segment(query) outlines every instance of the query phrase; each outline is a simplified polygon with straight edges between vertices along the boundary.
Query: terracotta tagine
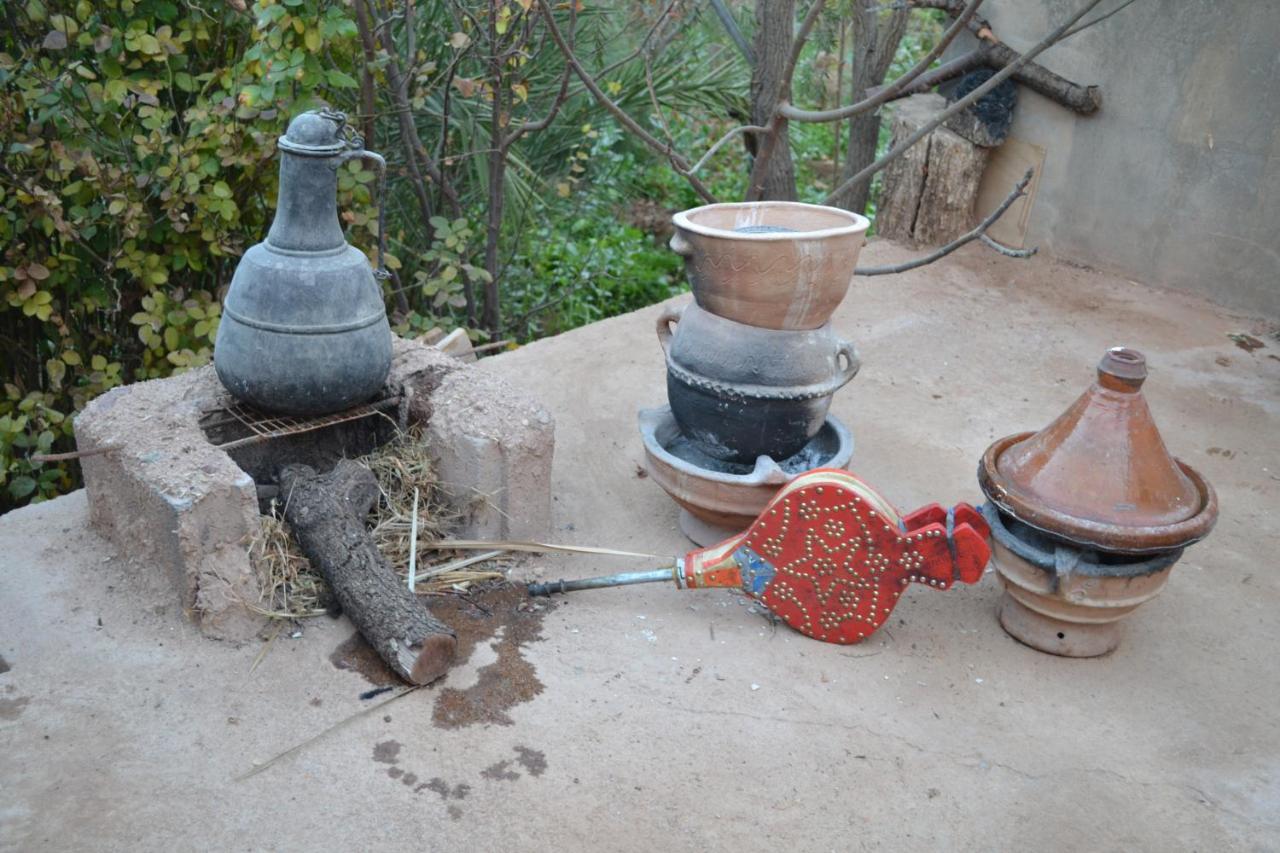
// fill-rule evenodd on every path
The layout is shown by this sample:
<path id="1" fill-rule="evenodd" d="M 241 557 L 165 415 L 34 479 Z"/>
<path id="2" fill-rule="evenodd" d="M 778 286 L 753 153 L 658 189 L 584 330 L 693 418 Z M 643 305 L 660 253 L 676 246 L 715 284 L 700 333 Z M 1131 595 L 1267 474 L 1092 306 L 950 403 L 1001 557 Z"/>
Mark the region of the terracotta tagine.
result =
<path id="1" fill-rule="evenodd" d="M 657 320 L 658 335 L 666 357 L 668 400 L 683 433 L 697 444 L 704 453 L 717 459 L 749 464 L 762 455 L 782 459 L 799 452 L 822 428 L 833 394 L 854 378 L 860 365 L 854 344 L 837 338 L 828 323 L 814 330 L 783 331 L 753 327 L 718 317 L 692 304 L 679 309 L 668 307 Z"/>
<path id="2" fill-rule="evenodd" d="M 792 202 L 758 202 L 707 205 L 675 214 L 671 248 L 686 258 L 686 269 L 697 303 L 709 312 L 739 323 L 772 329 L 816 329 L 826 323 L 847 292 L 869 221 L 860 215 L 835 208 Z"/>
<path id="3" fill-rule="evenodd" d="M 1001 623 L 1012 636 L 1038 649 L 1068 656 L 1091 656 L 1111 651 L 1120 641 L 1120 619 L 1160 591 L 1184 548 L 1208 535 L 1217 518 L 1216 494 L 1199 473 L 1169 454 L 1141 391 L 1147 372 L 1143 354 L 1127 348 L 1113 348 L 1099 362 L 1096 382 L 1053 422 L 1037 433 L 1020 433 L 995 441 L 981 458 L 979 484 L 991 502 L 984 509 L 994 537 L 993 563 L 1006 589 L 1000 612 Z"/>

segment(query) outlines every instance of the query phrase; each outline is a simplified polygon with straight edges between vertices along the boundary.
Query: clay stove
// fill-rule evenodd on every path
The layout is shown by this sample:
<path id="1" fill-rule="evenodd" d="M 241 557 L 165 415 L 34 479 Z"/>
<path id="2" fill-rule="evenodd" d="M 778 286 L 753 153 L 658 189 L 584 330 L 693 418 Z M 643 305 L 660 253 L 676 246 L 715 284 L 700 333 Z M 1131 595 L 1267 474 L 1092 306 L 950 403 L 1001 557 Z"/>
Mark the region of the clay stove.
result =
<path id="1" fill-rule="evenodd" d="M 270 494 L 276 472 L 286 463 L 300 462 L 324 469 L 340 458 L 364 455 L 403 429 L 418 427 L 430 446 L 445 497 L 461 517 L 457 535 L 468 538 L 544 539 L 550 530 L 550 470 L 554 445 L 554 423 L 543 406 L 493 375 L 420 343 L 395 339 L 389 378 L 371 403 L 319 419 L 270 417 L 236 403 L 209 366 L 175 376 L 117 388 L 93 400 L 75 422 L 79 449 L 112 449 L 82 458 L 92 524 L 120 547 L 141 571 L 166 573 L 173 579 L 181 605 L 208 637 L 245 640 L 261 629 L 264 619 L 252 609 L 262 593 L 249 559 L 247 543 L 258 527 L 259 493 Z"/>
<path id="2" fill-rule="evenodd" d="M 1213 488 L 1197 471 L 1169 454 L 1140 389 L 1147 375 L 1145 358 L 1135 350 L 1116 347 L 1106 353 L 1097 367 L 1097 380 L 1062 415 L 1038 433 L 1020 433 L 997 440 L 986 451 L 978 468 L 979 483 L 989 500 L 983 511 L 993 533 L 992 560 L 1005 589 L 998 618 L 1009 635 L 1039 650 L 1071 657 L 1091 657 L 1112 651 L 1120 643 L 1122 619 L 1161 591 L 1186 547 L 1208 535 L 1217 519 L 1217 500 Z"/>
<path id="3" fill-rule="evenodd" d="M 854 449 L 850 431 L 827 412 L 833 395 L 856 376 L 860 365 L 855 346 L 837 336 L 828 321 L 847 291 L 869 222 L 864 217 L 834 208 L 787 202 L 710 205 L 676 214 L 671 249 L 684 256 L 695 302 L 680 309 L 667 308 L 658 319 L 657 333 L 666 358 L 669 406 L 639 413 L 649 474 L 681 505 L 680 528 L 696 543 L 709 546 L 745 529 L 782 486 L 812 468 L 846 466 Z"/>

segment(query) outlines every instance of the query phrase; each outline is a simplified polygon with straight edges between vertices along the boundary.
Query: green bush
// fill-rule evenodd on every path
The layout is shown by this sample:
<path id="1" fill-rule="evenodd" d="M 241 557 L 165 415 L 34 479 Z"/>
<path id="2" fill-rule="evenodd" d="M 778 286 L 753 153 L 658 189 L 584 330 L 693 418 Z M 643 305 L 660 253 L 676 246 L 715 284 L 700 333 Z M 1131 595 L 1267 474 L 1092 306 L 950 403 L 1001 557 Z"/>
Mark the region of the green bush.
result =
<path id="1" fill-rule="evenodd" d="M 160 0 L 110 0 L 66 2 L 3 3 L 5 31 L 0 41 L 0 361 L 4 382 L 0 405 L 0 510 L 60 493 L 74 485 L 73 466 L 30 463 L 29 453 L 71 449 L 72 415 L 94 396 L 122 382 L 158 377 L 208 362 L 218 323 L 220 294 L 240 253 L 265 233 L 275 195 L 274 143 L 288 116 L 313 105 L 311 98 L 340 100 L 357 81 L 339 68 L 352 66 L 356 30 L 343 3 L 318 0 L 263 0 L 245 10 L 242 3 L 191 4 Z M 371 243 L 368 212 L 370 174 L 353 163 L 342 179 L 345 209 L 360 212 L 355 238 Z"/>

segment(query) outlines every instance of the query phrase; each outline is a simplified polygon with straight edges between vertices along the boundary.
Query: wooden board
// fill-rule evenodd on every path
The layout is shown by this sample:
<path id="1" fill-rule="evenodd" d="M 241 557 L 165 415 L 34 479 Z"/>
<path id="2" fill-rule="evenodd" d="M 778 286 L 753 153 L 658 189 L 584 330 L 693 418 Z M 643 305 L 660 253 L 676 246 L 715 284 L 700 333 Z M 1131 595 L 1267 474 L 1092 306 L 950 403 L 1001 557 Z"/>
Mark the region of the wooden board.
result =
<path id="1" fill-rule="evenodd" d="M 1028 223 L 1040 181 L 1046 154 L 1045 148 L 1010 136 L 1001 146 L 993 150 L 977 192 L 976 212 L 979 219 L 986 216 L 999 205 L 1030 167 L 1036 172 L 1023 198 L 1018 199 L 1002 217 L 988 229 L 989 237 L 1012 248 L 1025 248 Z"/>

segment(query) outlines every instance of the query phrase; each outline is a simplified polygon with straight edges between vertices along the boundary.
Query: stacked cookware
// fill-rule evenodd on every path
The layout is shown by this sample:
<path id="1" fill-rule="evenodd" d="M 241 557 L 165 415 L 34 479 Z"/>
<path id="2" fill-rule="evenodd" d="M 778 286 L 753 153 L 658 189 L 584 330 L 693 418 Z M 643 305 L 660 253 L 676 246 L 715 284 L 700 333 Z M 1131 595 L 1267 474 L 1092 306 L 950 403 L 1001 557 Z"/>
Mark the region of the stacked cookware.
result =
<path id="1" fill-rule="evenodd" d="M 684 256 L 695 301 L 679 309 L 666 309 L 658 319 L 658 335 L 666 358 L 668 402 L 687 459 L 696 457 L 703 469 L 722 475 L 739 467 L 761 464 L 786 468 L 786 477 L 773 476 L 771 487 L 820 464 L 844 465 L 852 446 L 846 430 L 827 415 L 832 396 L 855 376 L 860 366 L 855 346 L 835 334 L 829 319 L 848 289 L 869 222 L 859 215 L 834 208 L 790 202 L 712 204 L 675 214 L 671 249 Z M 830 441 L 818 436 L 824 431 L 843 436 L 844 458 L 832 462 L 831 453 L 805 453 Z M 750 507 L 742 507 L 742 519 L 749 522 Z"/>
<path id="2" fill-rule="evenodd" d="M 764 455 L 780 461 L 800 451 L 824 424 L 832 396 L 855 376 L 860 366 L 855 347 L 835 334 L 828 319 L 847 291 L 868 223 L 863 217 L 835 208 L 784 202 L 709 205 L 675 214 L 672 249 L 684 257 L 695 301 L 682 310 L 665 312 L 657 329 L 666 356 L 668 400 L 681 431 L 705 454 L 723 461 L 745 463 Z"/>

